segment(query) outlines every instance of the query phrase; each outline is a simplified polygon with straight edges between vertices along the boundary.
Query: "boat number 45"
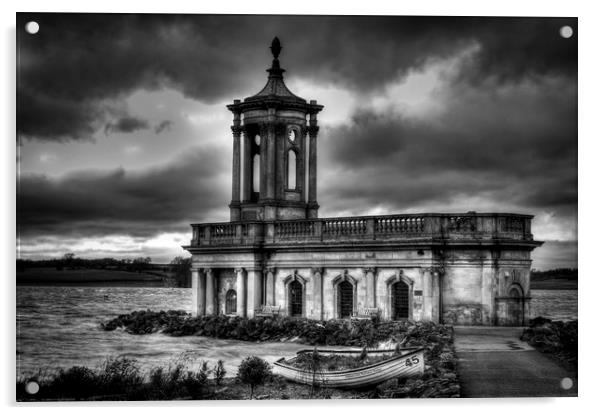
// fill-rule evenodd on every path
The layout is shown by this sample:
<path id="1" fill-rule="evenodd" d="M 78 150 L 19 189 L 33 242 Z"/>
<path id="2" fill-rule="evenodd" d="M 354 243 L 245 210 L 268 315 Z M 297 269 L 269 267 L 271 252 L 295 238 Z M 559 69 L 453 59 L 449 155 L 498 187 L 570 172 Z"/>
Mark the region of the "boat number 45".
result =
<path id="1" fill-rule="evenodd" d="M 405 360 L 405 366 L 412 366 L 419 363 L 420 361 L 418 357 L 414 356 L 411 358 L 409 358 Z"/>

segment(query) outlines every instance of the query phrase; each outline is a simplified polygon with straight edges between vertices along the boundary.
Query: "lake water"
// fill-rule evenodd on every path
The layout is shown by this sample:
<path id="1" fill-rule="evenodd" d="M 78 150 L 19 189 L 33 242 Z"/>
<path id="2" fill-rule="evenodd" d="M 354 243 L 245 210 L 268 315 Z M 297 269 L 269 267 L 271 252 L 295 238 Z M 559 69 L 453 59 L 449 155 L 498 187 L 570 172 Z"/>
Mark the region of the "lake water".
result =
<path id="1" fill-rule="evenodd" d="M 156 366 L 167 366 L 179 358 L 194 362 L 204 359 L 212 365 L 219 359 L 224 359 L 229 376 L 234 376 L 238 365 L 243 358 L 250 355 L 260 356 L 272 362 L 284 356 L 291 356 L 301 347 L 297 343 L 254 343 L 198 337 L 170 337 L 159 333 L 136 336 L 128 334 L 123 330 L 105 331 L 99 328 L 100 322 L 139 309 L 163 310 L 172 309 L 191 309 L 191 289 L 171 288 L 127 287 L 42 287 L 17 286 L 17 376 L 26 377 L 41 372 L 79 365 L 94 367 L 99 365 L 108 357 L 124 356 L 137 359 L 144 369 Z M 540 315 L 554 319 L 577 319 L 577 290 L 532 290 L 531 315 Z"/>

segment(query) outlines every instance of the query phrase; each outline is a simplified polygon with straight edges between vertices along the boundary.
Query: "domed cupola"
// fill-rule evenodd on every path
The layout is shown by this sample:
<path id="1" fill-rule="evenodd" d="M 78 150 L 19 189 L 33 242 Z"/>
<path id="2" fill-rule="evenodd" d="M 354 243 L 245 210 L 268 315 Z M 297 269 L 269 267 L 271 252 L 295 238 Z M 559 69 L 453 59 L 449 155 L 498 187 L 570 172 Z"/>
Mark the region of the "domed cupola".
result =
<path id="1" fill-rule="evenodd" d="M 317 114 L 324 108 L 313 100 L 309 102 L 291 92 L 284 83 L 283 74 L 285 70 L 280 67 L 279 57 L 282 47 L 277 36 L 270 46 L 273 56 L 272 65 L 267 71 L 269 75 L 266 85 L 258 93 L 243 100 L 236 100 L 226 107 L 234 114 L 232 130 L 233 134 L 233 168 L 231 214 L 231 221 L 240 221 L 315 218 L 319 207 L 317 203 Z"/>

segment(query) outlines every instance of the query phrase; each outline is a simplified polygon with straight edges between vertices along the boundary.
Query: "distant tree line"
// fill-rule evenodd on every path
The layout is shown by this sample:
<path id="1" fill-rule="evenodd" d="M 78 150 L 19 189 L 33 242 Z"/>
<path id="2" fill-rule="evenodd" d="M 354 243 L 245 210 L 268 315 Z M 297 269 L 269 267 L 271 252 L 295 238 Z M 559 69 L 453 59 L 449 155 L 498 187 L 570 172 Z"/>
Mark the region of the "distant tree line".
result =
<path id="1" fill-rule="evenodd" d="M 167 275 L 175 280 L 178 287 L 186 287 L 190 285 L 190 274 L 191 258 L 176 257 L 168 264 L 153 264 L 151 257 L 122 258 L 124 259 L 109 258 L 97 258 L 93 259 L 81 258 L 76 257 L 74 253 L 67 253 L 59 258 L 35 260 L 27 259 L 16 259 L 16 268 L 17 272 L 24 272 L 28 269 L 35 268 L 53 268 L 60 271 L 65 270 L 88 269 L 97 269 L 111 271 L 121 271 L 143 273 L 158 275 L 163 277 Z"/>
<path id="2" fill-rule="evenodd" d="M 534 281 L 541 281 L 551 279 L 559 279 L 574 280 L 578 280 L 578 269 L 574 268 L 558 268 L 550 270 L 541 271 L 534 269 L 531 272 L 531 279 Z"/>

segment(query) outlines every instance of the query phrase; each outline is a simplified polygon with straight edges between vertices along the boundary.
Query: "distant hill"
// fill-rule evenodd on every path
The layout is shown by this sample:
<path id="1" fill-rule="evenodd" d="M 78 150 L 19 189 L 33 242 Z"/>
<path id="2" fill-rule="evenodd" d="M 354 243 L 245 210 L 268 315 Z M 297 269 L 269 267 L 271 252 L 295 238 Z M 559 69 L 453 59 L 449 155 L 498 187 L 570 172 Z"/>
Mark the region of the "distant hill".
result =
<path id="1" fill-rule="evenodd" d="M 531 270 L 531 289 L 560 289 L 564 290 L 569 289 L 578 289 L 578 269 L 568 268 L 563 268 L 561 269 L 556 269 L 545 271 Z"/>

